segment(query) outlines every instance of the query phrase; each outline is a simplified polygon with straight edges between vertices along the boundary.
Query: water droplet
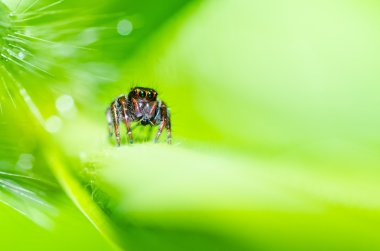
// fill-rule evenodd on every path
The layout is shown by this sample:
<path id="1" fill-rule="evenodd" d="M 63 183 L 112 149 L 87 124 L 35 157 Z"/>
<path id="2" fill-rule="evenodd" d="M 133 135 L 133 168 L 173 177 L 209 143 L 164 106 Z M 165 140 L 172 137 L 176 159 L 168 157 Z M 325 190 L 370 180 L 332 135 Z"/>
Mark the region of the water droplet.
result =
<path id="1" fill-rule="evenodd" d="M 17 57 L 21 60 L 23 60 L 25 57 L 25 53 L 21 52 L 20 51 L 17 55 Z"/>
<path id="2" fill-rule="evenodd" d="M 120 35 L 125 36 L 129 35 L 132 31 L 133 30 L 133 26 L 131 22 L 132 21 L 130 21 L 126 19 L 123 19 L 119 21 L 117 25 L 117 31 Z"/>

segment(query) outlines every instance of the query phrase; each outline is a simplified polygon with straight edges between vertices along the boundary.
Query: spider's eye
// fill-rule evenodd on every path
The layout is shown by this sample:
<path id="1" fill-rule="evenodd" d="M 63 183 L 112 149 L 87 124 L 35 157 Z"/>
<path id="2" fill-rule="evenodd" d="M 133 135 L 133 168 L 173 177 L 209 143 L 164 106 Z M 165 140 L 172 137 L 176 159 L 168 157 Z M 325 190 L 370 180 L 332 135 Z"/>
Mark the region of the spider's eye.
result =
<path id="1" fill-rule="evenodd" d="M 151 99 L 153 98 L 153 94 L 150 90 L 147 94 L 147 96 L 150 100 Z"/>
<path id="2" fill-rule="evenodd" d="M 146 94 L 145 91 L 140 91 L 139 94 L 140 97 L 143 98 L 147 95 Z"/>

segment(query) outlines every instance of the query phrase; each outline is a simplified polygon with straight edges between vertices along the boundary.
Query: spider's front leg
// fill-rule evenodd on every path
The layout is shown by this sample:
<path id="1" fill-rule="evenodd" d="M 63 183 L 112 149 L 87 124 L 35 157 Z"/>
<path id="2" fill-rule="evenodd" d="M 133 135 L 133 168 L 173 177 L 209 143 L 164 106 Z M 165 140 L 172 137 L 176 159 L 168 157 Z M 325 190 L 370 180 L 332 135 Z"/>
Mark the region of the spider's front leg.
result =
<path id="1" fill-rule="evenodd" d="M 110 116 L 112 117 L 111 122 L 111 126 L 109 121 L 110 131 L 110 136 L 112 136 L 112 125 L 113 123 L 115 133 L 116 141 L 117 141 L 117 145 L 120 146 L 120 140 L 119 123 L 119 117 L 116 101 L 112 103 L 110 109 Z M 108 116 L 108 110 L 107 112 L 107 118 Z"/>
<path id="2" fill-rule="evenodd" d="M 159 142 L 158 141 L 158 139 L 162 132 L 164 127 L 166 128 L 167 134 L 167 143 L 170 144 L 171 144 L 171 127 L 170 112 L 165 103 L 162 102 L 162 103 L 159 109 L 160 109 L 162 119 L 158 130 L 155 139 L 155 143 Z"/>
<path id="3" fill-rule="evenodd" d="M 127 101 L 125 96 L 122 96 L 118 98 L 118 102 L 121 107 L 122 115 L 127 129 L 127 133 L 129 138 L 129 142 L 132 144 L 133 143 L 133 139 L 130 125 L 128 113 L 127 108 Z"/>
<path id="4" fill-rule="evenodd" d="M 167 109 L 166 122 L 167 139 L 167 143 L 170 144 L 171 144 L 171 126 L 170 111 L 171 110 Z"/>
<path id="5" fill-rule="evenodd" d="M 108 107 L 106 111 L 106 115 L 109 131 L 109 137 L 112 137 L 114 128 L 113 120 L 110 106 L 109 109 Z"/>

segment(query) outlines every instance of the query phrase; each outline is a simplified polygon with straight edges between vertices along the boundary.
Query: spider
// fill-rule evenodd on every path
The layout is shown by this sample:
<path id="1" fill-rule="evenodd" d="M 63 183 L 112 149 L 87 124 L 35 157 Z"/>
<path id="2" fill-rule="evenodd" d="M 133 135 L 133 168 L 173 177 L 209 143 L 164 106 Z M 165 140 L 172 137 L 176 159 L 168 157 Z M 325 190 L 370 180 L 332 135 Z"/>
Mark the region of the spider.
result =
<path id="1" fill-rule="evenodd" d="M 117 144 L 117 146 L 120 146 L 120 139 L 119 122 L 122 121 L 125 123 L 130 144 L 134 143 L 130 124 L 132 122 L 136 122 L 144 126 L 149 125 L 153 126 L 160 125 L 154 140 L 156 143 L 165 126 L 167 133 L 167 143 L 171 145 L 171 130 L 170 111 L 164 102 L 158 99 L 157 98 L 158 93 L 154 90 L 150 88 L 140 87 L 135 87 L 130 90 L 128 95 L 123 94 L 115 98 L 115 100 L 111 103 L 109 108 L 107 108 L 106 113 L 109 129 L 110 137 L 115 133 Z"/>

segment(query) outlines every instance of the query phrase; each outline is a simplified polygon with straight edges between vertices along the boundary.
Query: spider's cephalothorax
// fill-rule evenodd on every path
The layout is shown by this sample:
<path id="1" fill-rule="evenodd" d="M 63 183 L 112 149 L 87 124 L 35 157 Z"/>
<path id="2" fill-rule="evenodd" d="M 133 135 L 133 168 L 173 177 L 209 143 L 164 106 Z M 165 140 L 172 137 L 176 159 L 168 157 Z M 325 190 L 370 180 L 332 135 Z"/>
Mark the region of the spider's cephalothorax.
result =
<path id="1" fill-rule="evenodd" d="M 171 130 L 170 113 L 165 103 L 157 98 L 157 92 L 153 89 L 141 87 L 133 87 L 128 95 L 120 95 L 110 105 L 106 112 L 110 134 L 111 137 L 115 131 L 117 145 L 120 146 L 120 139 L 119 122 L 122 121 L 125 123 L 127 129 L 127 133 L 129 137 L 129 142 L 133 144 L 133 140 L 130 123 L 135 121 L 144 126 L 149 125 L 153 126 L 160 125 L 155 138 L 156 143 L 165 126 L 167 133 L 167 142 L 171 144 Z"/>

